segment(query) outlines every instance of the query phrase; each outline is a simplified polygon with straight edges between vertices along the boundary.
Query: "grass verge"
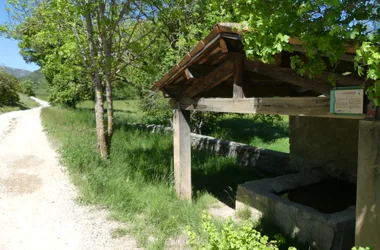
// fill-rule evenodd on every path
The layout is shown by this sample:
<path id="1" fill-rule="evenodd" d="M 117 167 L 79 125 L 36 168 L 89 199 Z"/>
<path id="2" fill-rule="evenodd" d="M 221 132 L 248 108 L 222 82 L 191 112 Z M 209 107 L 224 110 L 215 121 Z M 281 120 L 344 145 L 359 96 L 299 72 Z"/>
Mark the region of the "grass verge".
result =
<path id="1" fill-rule="evenodd" d="M 77 185 L 80 191 L 80 202 L 96 204 L 109 208 L 114 219 L 128 222 L 130 226 L 125 230 L 134 235 L 140 244 L 148 249 L 165 249 L 165 243 L 170 239 L 183 236 L 187 224 L 196 230 L 201 230 L 201 212 L 216 200 L 212 196 L 233 203 L 234 192 L 238 183 L 262 177 L 254 169 L 242 168 L 237 167 L 233 159 L 219 157 L 202 152 L 193 152 L 193 178 L 194 201 L 190 204 L 177 198 L 173 187 L 172 140 L 172 135 L 153 134 L 129 127 L 126 122 L 134 118 L 132 113 L 124 112 L 118 112 L 115 116 L 116 125 L 112 146 L 110 161 L 104 161 L 98 155 L 96 146 L 95 123 L 93 112 L 89 109 L 68 110 L 55 107 L 43 109 L 42 114 L 43 126 L 58 146 L 61 154 L 63 163 L 67 166 L 73 182 Z"/>
<path id="2" fill-rule="evenodd" d="M 214 137 L 243 143 L 258 147 L 264 148 L 277 151 L 289 153 L 290 149 L 289 138 L 289 120 L 288 116 L 279 116 L 272 119 L 257 119 L 261 116 L 249 115 L 241 115 L 239 116 L 231 114 L 224 114 L 217 122 L 217 129 L 214 130 L 209 134 Z"/>
<path id="3" fill-rule="evenodd" d="M 3 113 L 11 112 L 13 111 L 24 110 L 40 106 L 39 104 L 27 96 L 19 93 L 20 101 L 14 106 L 0 106 L 0 114 Z"/>

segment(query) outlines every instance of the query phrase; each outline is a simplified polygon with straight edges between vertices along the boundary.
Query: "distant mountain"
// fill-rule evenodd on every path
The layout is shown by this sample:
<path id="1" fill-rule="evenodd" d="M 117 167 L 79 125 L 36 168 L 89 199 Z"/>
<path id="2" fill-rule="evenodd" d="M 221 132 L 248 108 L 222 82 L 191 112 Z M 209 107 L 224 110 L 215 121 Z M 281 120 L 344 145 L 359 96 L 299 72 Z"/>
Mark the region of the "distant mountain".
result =
<path id="1" fill-rule="evenodd" d="M 31 80 L 35 83 L 34 88 L 36 95 L 36 97 L 47 101 L 49 98 L 49 90 L 48 83 L 44 75 L 41 71 L 40 69 L 39 69 L 19 79 L 21 81 L 27 80 Z"/>
<path id="2" fill-rule="evenodd" d="M 44 75 L 41 71 L 40 69 L 39 69 L 24 76 L 20 78 L 21 81 L 29 79 L 33 81 L 34 82 L 44 85 L 48 84 L 47 83 L 47 82 Z"/>
<path id="3" fill-rule="evenodd" d="M 21 69 L 20 69 L 4 66 L 0 66 L 0 69 L 4 70 L 10 74 L 16 77 L 16 78 L 20 78 L 25 76 L 31 73 L 32 72 L 27 70 Z"/>

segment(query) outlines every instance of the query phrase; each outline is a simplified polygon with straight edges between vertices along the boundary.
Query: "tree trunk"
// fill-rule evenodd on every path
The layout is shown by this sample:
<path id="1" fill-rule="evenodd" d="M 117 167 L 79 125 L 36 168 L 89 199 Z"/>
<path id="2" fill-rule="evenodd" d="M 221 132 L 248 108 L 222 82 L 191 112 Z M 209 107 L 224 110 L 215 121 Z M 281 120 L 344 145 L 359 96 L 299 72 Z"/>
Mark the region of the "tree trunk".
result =
<path id="1" fill-rule="evenodd" d="M 109 158 L 105 129 L 104 118 L 104 106 L 102 92 L 102 87 L 99 79 L 97 79 L 95 84 L 95 95 L 96 99 L 95 106 L 95 111 L 96 125 L 97 137 L 98 147 L 102 158 L 107 159 Z"/>
<path id="2" fill-rule="evenodd" d="M 113 113 L 113 106 L 112 89 L 112 85 L 110 79 L 106 79 L 106 90 L 107 110 L 107 140 L 108 152 L 110 152 L 112 138 L 114 130 Z"/>

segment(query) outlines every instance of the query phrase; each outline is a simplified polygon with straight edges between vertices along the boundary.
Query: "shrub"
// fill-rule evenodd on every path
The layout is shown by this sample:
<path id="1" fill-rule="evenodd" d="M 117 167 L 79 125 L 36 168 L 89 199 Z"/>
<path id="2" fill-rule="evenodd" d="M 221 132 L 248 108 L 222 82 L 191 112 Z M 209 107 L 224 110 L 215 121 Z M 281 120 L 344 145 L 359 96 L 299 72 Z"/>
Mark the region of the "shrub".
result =
<path id="1" fill-rule="evenodd" d="M 19 100 L 19 97 L 17 92 L 17 88 L 18 80 L 13 76 L 5 72 L 0 70 L 0 106 L 7 105 L 16 105 Z"/>
<path id="2" fill-rule="evenodd" d="M 20 92 L 28 96 L 35 96 L 34 88 L 34 84 L 32 80 L 28 79 L 23 81 L 19 84 Z"/>
<path id="3" fill-rule="evenodd" d="M 93 99 L 93 94 L 91 85 L 87 82 L 79 82 L 75 75 L 69 75 L 69 71 L 64 73 L 56 74 L 50 84 L 49 89 L 50 94 L 49 98 L 49 102 L 53 104 L 59 105 L 68 108 L 75 108 L 77 104 L 85 100 Z"/>
<path id="4" fill-rule="evenodd" d="M 140 100 L 140 105 L 139 105 L 142 111 L 147 115 L 155 119 L 157 123 L 163 124 L 167 125 L 171 123 L 172 111 L 170 108 L 168 104 L 168 99 L 166 99 L 161 95 L 163 94 L 153 91 L 146 91 Z"/>
<path id="5" fill-rule="evenodd" d="M 206 239 L 203 239 L 188 227 L 188 233 L 190 240 L 190 244 L 193 249 L 212 250 L 241 250 L 245 249 L 247 250 L 251 249 L 264 250 L 279 250 L 278 245 L 285 243 L 285 239 L 280 235 L 275 235 L 275 240 L 271 240 L 266 236 L 255 230 L 252 221 L 244 225 L 237 226 L 233 223 L 231 218 L 228 219 L 226 223 L 223 224 L 222 229 L 218 229 L 216 225 L 211 220 L 211 216 L 205 212 L 202 217 L 202 228 L 206 234 Z M 289 250 L 297 250 L 293 247 L 290 247 Z"/>

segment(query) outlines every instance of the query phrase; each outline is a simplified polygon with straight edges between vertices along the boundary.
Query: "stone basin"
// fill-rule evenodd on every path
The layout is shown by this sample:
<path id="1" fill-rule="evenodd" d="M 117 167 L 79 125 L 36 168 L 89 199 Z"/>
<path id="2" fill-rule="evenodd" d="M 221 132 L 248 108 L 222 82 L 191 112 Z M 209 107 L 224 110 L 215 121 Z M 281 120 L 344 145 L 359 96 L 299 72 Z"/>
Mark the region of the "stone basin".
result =
<path id="1" fill-rule="evenodd" d="M 355 232 L 355 183 L 353 188 L 345 184 L 338 190 L 334 190 L 333 186 L 327 187 L 332 189 L 331 193 L 336 193 L 343 192 L 338 197 L 325 193 L 327 188 L 321 189 L 321 193 L 316 192 L 318 189 L 318 184 L 325 185 L 332 185 L 331 177 L 323 174 L 317 170 L 311 170 L 311 171 L 294 174 L 285 175 L 278 177 L 247 182 L 238 186 L 236 202 L 236 212 L 240 209 L 249 208 L 251 211 L 252 220 L 257 221 L 264 220 L 279 227 L 283 233 L 297 239 L 299 241 L 319 250 L 344 250 L 351 249 L 354 244 Z M 313 203 L 313 196 L 317 201 Z M 338 198 L 340 202 L 333 201 Z M 325 201 L 325 205 L 319 204 Z"/>

